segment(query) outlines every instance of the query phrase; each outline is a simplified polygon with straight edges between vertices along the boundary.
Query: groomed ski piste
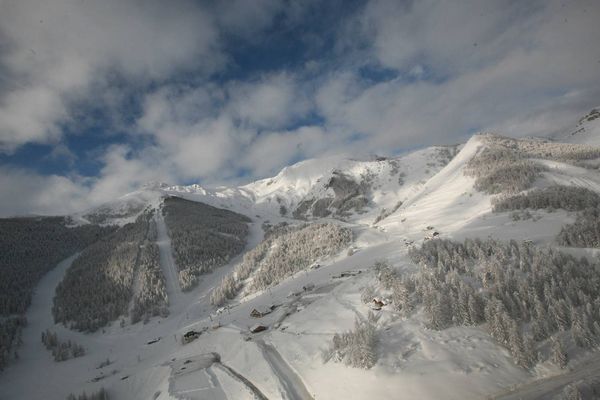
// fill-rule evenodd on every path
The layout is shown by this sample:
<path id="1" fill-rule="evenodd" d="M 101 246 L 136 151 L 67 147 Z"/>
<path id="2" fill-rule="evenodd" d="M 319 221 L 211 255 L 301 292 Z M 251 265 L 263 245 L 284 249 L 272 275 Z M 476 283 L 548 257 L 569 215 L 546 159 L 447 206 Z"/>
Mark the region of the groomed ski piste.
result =
<path id="1" fill-rule="evenodd" d="M 320 260 L 319 267 L 302 271 L 267 290 L 236 298 L 218 309 L 209 302 L 211 290 L 241 262 L 242 255 L 201 278 L 199 285 L 190 292 L 181 292 L 168 236 L 161 213 L 156 213 L 160 259 L 169 298 L 169 317 L 154 317 L 147 323 L 123 324 L 118 321 L 92 334 L 75 332 L 53 322 L 51 310 L 54 291 L 75 256 L 62 262 L 41 280 L 28 311 L 19 360 L 8 367 L 0 376 L 0 399 L 63 399 L 70 395 L 106 388 L 113 399 L 478 399 L 487 398 L 524 399 L 551 398 L 574 380 L 597 376 L 600 366 L 599 354 L 571 351 L 570 369 L 564 371 L 547 361 L 528 371 L 514 364 L 508 350 L 496 343 L 481 326 L 448 328 L 439 332 L 426 328 L 419 313 L 403 319 L 387 306 L 376 312 L 380 314 L 377 365 L 367 370 L 323 360 L 322 351 L 328 347 L 334 334 L 352 329 L 356 319 L 366 319 L 371 307 L 361 301 L 361 290 L 375 281 L 373 263 L 386 259 L 401 272 L 417 268 L 406 255 L 410 245 L 420 245 L 432 229 L 445 239 L 484 238 L 526 240 L 541 246 L 552 246 L 562 226 L 575 220 L 575 213 L 537 211 L 539 220 L 513 221 L 508 212 L 492 213 L 491 197 L 473 189 L 474 179 L 464 174 L 465 164 L 485 146 L 482 136 L 473 136 L 447 165 L 436 164 L 437 148 L 421 150 L 399 158 L 400 170 L 406 173 L 400 185 L 385 161 L 359 161 L 339 159 L 310 160 L 287 168 L 275 177 L 237 188 L 205 189 L 199 186 L 173 187 L 158 185 L 128 196 L 160 209 L 163 195 L 175 195 L 245 214 L 252 219 L 247 249 L 255 247 L 263 238 L 263 223 L 298 222 L 280 212 L 281 204 L 291 210 L 307 197 L 318 198 L 328 190 L 324 185 L 335 169 L 356 176 L 375 175 L 371 196 L 372 206 L 363 213 L 354 213 L 343 222 L 332 218 L 315 219 L 337 223 L 352 229 L 353 243 L 334 257 Z M 600 177 L 597 171 L 552 161 L 535 186 L 542 187 L 558 183 L 582 186 L 600 193 Z M 65 340 L 73 340 L 86 348 L 86 356 L 56 363 L 40 341 L 40 333 L 49 328 Z M 203 333 L 196 340 L 183 345 L 181 336 L 192 330 Z M 596 249 L 564 249 L 578 255 L 599 256 Z M 259 318 L 250 316 L 253 309 L 273 311 Z M 267 328 L 263 332 L 251 333 L 251 329 L 257 323 Z M 374 223 L 384 208 L 390 212 Z"/>

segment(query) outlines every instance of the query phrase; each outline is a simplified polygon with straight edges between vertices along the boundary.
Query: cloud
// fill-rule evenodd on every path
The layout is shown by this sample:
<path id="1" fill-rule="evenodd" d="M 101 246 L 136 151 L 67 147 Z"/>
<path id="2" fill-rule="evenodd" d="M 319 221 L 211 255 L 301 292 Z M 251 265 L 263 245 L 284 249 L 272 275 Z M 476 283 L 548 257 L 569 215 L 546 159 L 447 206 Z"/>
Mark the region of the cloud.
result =
<path id="1" fill-rule="evenodd" d="M 150 181 L 170 181 L 174 178 L 162 164 L 163 158 L 160 150 L 155 147 L 149 147 L 140 152 L 136 152 L 129 145 L 115 145 L 109 147 L 103 157 L 104 166 L 97 177 L 88 185 L 90 203 L 96 205 L 116 198 L 139 188 L 144 184 Z"/>
<path id="2" fill-rule="evenodd" d="M 323 128 L 316 126 L 306 126 L 290 131 L 268 132 L 260 134 L 244 153 L 241 165 L 251 171 L 254 176 L 266 176 L 276 174 L 280 169 L 288 164 L 290 160 L 294 160 L 310 158 L 326 153 L 331 146 L 330 140 L 336 137 L 329 137 Z"/>
<path id="3" fill-rule="evenodd" d="M 60 125 L 68 122 L 71 103 L 90 95 L 89 90 L 94 83 L 96 89 L 107 83 L 111 74 L 121 74 L 127 81 L 140 82 L 170 78 L 173 73 L 189 70 L 210 72 L 224 63 L 225 59 L 219 48 L 219 34 L 210 15 L 195 2 L 184 0 L 165 2 L 157 0 L 145 1 L 131 1 L 109 0 L 97 2 L 83 2 L 72 0 L 61 0 L 50 2 L 35 0 L 21 0 L 3 3 L 0 15 L 0 34 L 4 43 L 0 59 L 0 64 L 5 72 L 4 85 L 0 100 L 0 151 L 9 152 L 21 145 L 30 142 L 43 143 L 54 142 L 61 137 Z"/>
<path id="4" fill-rule="evenodd" d="M 401 4 L 391 0 L 373 0 L 368 3 L 360 21 L 366 35 L 370 35 L 372 42 L 372 50 L 376 58 L 387 67 L 409 70 L 419 63 L 425 63 L 440 76 L 478 68 L 482 65 L 494 61 L 508 48 L 514 48 L 516 39 L 519 46 L 526 46 L 530 18 L 535 11 L 535 2 L 517 2 L 509 0 L 500 0 L 483 2 L 474 0 L 462 0 L 454 2 L 446 2 L 433 0 L 409 1 Z"/>
<path id="5" fill-rule="evenodd" d="M 161 154 L 159 165 L 174 172 L 181 180 L 209 178 L 219 169 L 224 176 L 229 161 L 239 150 L 240 144 L 245 140 L 243 131 L 235 126 L 232 117 L 222 112 L 222 104 L 225 94 L 221 89 L 210 87 L 192 87 L 176 85 L 162 88 L 148 95 L 145 99 L 142 113 L 137 122 L 139 133 L 152 138 L 156 148 Z"/>
<path id="6" fill-rule="evenodd" d="M 250 152 L 256 153 L 258 148 L 276 153 L 275 158 L 287 152 L 264 139 L 273 136 L 272 132 L 278 128 L 284 128 L 305 114 L 312 104 L 300 89 L 294 76 L 289 74 L 272 74 L 247 82 L 233 81 L 222 87 L 211 85 L 195 87 L 180 85 L 165 86 L 146 96 L 142 112 L 137 124 L 140 134 L 151 136 L 163 155 L 163 165 L 167 165 L 181 180 L 196 179 L 216 181 L 234 177 L 237 171 L 252 165 L 254 174 L 270 169 L 271 164 L 266 159 L 264 167 L 242 163 L 240 155 Z M 289 133 L 289 137 L 297 144 L 303 135 Z"/>
<path id="7" fill-rule="evenodd" d="M 0 217 L 35 214 L 44 215 L 63 215 L 88 209 L 114 199 L 137 189 L 145 183 L 153 180 L 172 181 L 174 176 L 169 174 L 160 163 L 160 152 L 155 148 L 146 148 L 143 153 L 136 153 L 128 145 L 116 145 L 108 148 L 103 156 L 104 166 L 97 177 L 90 178 L 78 176 L 43 175 L 23 168 L 0 167 Z"/>
<path id="8" fill-rule="evenodd" d="M 77 161 L 78 157 L 75 153 L 70 150 L 66 145 L 62 144 L 57 144 L 59 145 L 54 146 L 51 152 L 44 158 L 57 162 L 61 162 L 65 164 L 70 167 Z"/>
<path id="9" fill-rule="evenodd" d="M 112 131 L 124 132 L 124 142 L 95 151 L 102 168 L 92 177 L 43 175 L 6 166 L 0 186 L 30 197 L 20 205 L 5 194 L 6 210 L 46 212 L 72 210 L 118 197 L 151 179 L 176 183 L 197 181 L 209 185 L 266 177 L 293 161 L 338 153 L 354 156 L 369 153 L 390 153 L 417 146 L 465 141 L 474 131 L 491 130 L 512 136 L 545 135 L 570 128 L 581 114 L 598 105 L 600 94 L 600 29 L 597 23 L 600 3 L 593 0 L 519 2 L 511 0 L 408 1 L 372 0 L 353 4 L 334 16 L 320 16 L 320 11 L 338 9 L 342 3 L 322 7 L 316 2 L 261 0 L 220 2 L 113 0 L 98 2 L 23 0 L 3 3 L 0 12 L 0 151 L 10 153 L 26 143 L 49 143 L 55 148 L 50 157 L 63 157 L 66 164 L 83 157 L 62 142 L 66 127 L 94 126 L 96 117 L 107 135 Z M 294 57 L 279 64 L 255 58 L 268 55 L 271 44 Z M 296 50 L 278 45 L 297 34 Z"/>
<path id="10" fill-rule="evenodd" d="M 58 123 L 67 117 L 66 105 L 56 97 L 56 93 L 54 89 L 41 85 L 35 87 L 15 90 L 4 96 L 0 110 L 0 151 L 10 151 L 22 144 L 30 142 L 49 142 L 56 141 L 62 134 Z"/>
<path id="11" fill-rule="evenodd" d="M 59 215 L 85 208 L 88 200 L 88 193 L 82 181 L 72 179 L 62 176 L 55 175 L 43 176 L 26 170 L 6 167 L 0 167 L 0 205 L 0 216 L 5 217 L 19 215 L 42 214 Z"/>
<path id="12" fill-rule="evenodd" d="M 275 129 L 280 128 L 292 122 L 294 118 L 302 117 L 310 108 L 310 103 L 298 86 L 293 76 L 284 73 L 265 76 L 256 81 L 248 82 L 235 82 L 229 85 L 228 93 L 230 100 L 228 107 L 233 117 L 239 119 L 242 123 L 259 128 Z"/>
<path id="13" fill-rule="evenodd" d="M 376 149 L 389 147 L 398 148 L 464 140 L 468 134 L 478 130 L 498 129 L 500 133 L 514 136 L 545 135 L 564 129 L 575 121 L 577 115 L 595 104 L 600 94 L 600 52 L 591 49 L 600 38 L 600 29 L 593 20 L 600 12 L 600 4 L 592 1 L 577 1 L 566 5 L 557 1 L 531 2 L 524 6 L 522 2 L 439 2 L 433 1 L 409 2 L 400 7 L 397 2 L 373 0 L 357 18 L 361 30 L 356 34 L 370 41 L 368 48 L 373 60 L 383 67 L 396 69 L 398 78 L 367 85 L 357 69 L 343 70 L 331 75 L 320 88 L 316 96 L 318 107 L 326 122 L 364 135 L 364 145 Z"/>

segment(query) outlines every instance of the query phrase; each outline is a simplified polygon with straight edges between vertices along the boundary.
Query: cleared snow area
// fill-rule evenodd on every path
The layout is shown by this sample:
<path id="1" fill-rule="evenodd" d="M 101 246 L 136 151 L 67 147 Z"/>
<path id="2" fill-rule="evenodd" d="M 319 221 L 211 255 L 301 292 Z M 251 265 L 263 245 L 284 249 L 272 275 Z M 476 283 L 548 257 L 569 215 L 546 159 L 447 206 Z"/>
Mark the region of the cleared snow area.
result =
<path id="1" fill-rule="evenodd" d="M 322 355 L 335 333 L 353 328 L 355 319 L 364 319 L 371 308 L 361 302 L 360 290 L 374 282 L 373 263 L 385 258 L 402 271 L 411 272 L 416 268 L 407 258 L 409 243 L 419 244 L 434 230 L 442 237 L 460 240 L 469 237 L 527 240 L 550 246 L 563 225 L 575 219 L 575 213 L 536 211 L 534 220 L 513 221 L 508 213 L 491 213 L 491 197 L 473 190 L 473 179 L 464 175 L 464 166 L 484 145 L 477 136 L 467 142 L 457 156 L 447 165 L 434 164 L 436 149 L 425 149 L 398 159 L 399 170 L 406 172 L 402 185 L 389 163 L 381 161 L 358 161 L 338 159 L 310 160 L 285 169 L 275 177 L 237 188 L 206 189 L 196 185 L 153 189 L 152 206 L 159 209 L 161 196 L 172 194 L 240 212 L 252 218 L 247 248 L 253 248 L 263 239 L 262 222 L 291 221 L 278 213 L 281 203 L 291 209 L 307 196 L 327 196 L 325 184 L 336 168 L 356 177 L 374 173 L 369 208 L 365 214 L 352 214 L 345 224 L 354 232 L 353 252 L 345 251 L 320 263 L 320 267 L 298 273 L 266 291 L 235 299 L 218 310 L 209 303 L 211 289 L 241 261 L 242 255 L 202 278 L 197 288 L 187 293 L 180 290 L 167 232 L 160 213 L 156 216 L 161 264 L 166 278 L 170 313 L 167 318 L 152 318 L 148 324 L 115 323 L 93 334 L 75 333 L 53 323 L 50 312 L 54 290 L 73 258 L 64 261 L 41 281 L 27 315 L 29 321 L 18 361 L 0 376 L 0 399 L 63 399 L 69 394 L 106 387 L 113 399 L 427 399 L 536 398 L 562 390 L 563 382 L 598 373 L 598 358 L 575 354 L 572 371 L 565 372 L 546 362 L 529 371 L 516 367 L 507 349 L 498 345 L 481 327 L 455 327 L 440 331 L 426 329 L 419 314 L 403 319 L 387 306 L 380 311 L 378 363 L 368 371 L 333 362 L 323 363 Z M 536 184 L 541 186 L 569 183 L 600 191 L 598 171 L 563 164 L 546 162 L 550 169 Z M 56 331 L 61 339 L 71 339 L 85 347 L 87 355 L 56 364 L 40 341 L 40 333 L 48 327 Z M 383 207 L 389 210 L 400 200 L 405 203 L 377 224 L 372 223 Z M 182 336 L 191 330 L 201 332 L 198 339 L 183 345 Z M 259 318 L 250 316 L 253 310 L 273 310 Z M 257 323 L 267 329 L 257 334 L 250 331 Z M 99 364 L 108 358 L 111 364 L 99 369 Z"/>

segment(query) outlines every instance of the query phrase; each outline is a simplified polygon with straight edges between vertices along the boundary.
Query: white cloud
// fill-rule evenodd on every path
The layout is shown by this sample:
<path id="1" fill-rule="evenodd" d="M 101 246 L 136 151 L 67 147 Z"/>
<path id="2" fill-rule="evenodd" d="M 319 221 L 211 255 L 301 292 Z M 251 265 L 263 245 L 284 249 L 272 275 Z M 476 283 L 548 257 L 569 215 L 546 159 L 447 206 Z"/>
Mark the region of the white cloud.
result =
<path id="1" fill-rule="evenodd" d="M 56 94 L 53 89 L 42 85 L 34 87 L 16 90 L 10 93 L 3 99 L 3 107 L 0 107 L 0 151 L 14 150 L 16 146 L 29 142 L 48 142 L 55 141 L 60 138 L 61 134 L 58 122 L 65 119 L 67 115 L 66 107 L 61 100 L 56 98 Z"/>
<path id="2" fill-rule="evenodd" d="M 24 143 L 33 142 L 43 143 L 57 140 L 60 136 L 58 125 L 68 120 L 70 103 L 80 98 L 90 95 L 88 91 L 94 83 L 104 82 L 112 73 L 120 73 L 129 81 L 155 80 L 165 78 L 178 71 L 193 68 L 210 71 L 223 64 L 224 58 L 219 49 L 219 34 L 207 12 L 191 1 L 131 1 L 111 0 L 88 2 L 61 0 L 49 2 L 36 0 L 3 1 L 0 16 L 0 30 L 5 44 L 0 59 L 0 64 L 5 70 L 5 81 L 9 82 L 0 99 L 0 151 L 11 151 Z"/>
<path id="3" fill-rule="evenodd" d="M 228 86 L 228 93 L 230 97 L 229 110 L 235 118 L 241 119 L 243 123 L 260 128 L 277 129 L 289 123 L 295 118 L 302 116 L 311 106 L 298 86 L 293 77 L 288 74 L 276 74 L 267 76 L 255 82 L 236 82 Z"/>
<path id="4" fill-rule="evenodd" d="M 565 4 L 555 1 L 529 3 L 496 1 L 486 3 L 466 1 L 451 2 L 421 1 L 399 6 L 397 2 L 373 0 L 358 17 L 365 35 L 371 40 L 370 52 L 381 66 L 397 69 L 400 74 L 414 75 L 418 69 L 421 80 L 413 81 L 400 78 L 367 86 L 356 69 L 333 75 L 322 85 L 316 96 L 318 106 L 328 124 L 366 135 L 363 144 L 375 150 L 389 147 L 398 148 L 463 140 L 467 133 L 477 130 L 497 129 L 500 133 L 516 136 L 549 134 L 572 124 L 578 115 L 596 104 L 600 95 L 600 54 L 592 44 L 600 41 L 600 29 L 594 19 L 600 12 L 600 3 L 582 0 Z"/>
<path id="5" fill-rule="evenodd" d="M 371 0 L 354 15 L 329 28 L 338 34 L 330 54 L 309 53 L 311 58 L 278 70 L 259 71 L 243 80 L 213 81 L 206 77 L 231 61 L 223 38 L 234 37 L 236 45 L 258 45 L 275 33 L 268 30 L 276 15 L 279 23 L 295 25 L 314 15 L 303 2 L 266 0 L 202 3 L 183 0 L 172 1 L 108 0 L 100 2 L 17 0 L 0 5 L 0 33 L 3 43 L 0 65 L 4 73 L 0 82 L 0 151 L 9 152 L 28 142 L 54 144 L 54 156 L 74 159 L 61 141 L 63 123 L 72 123 L 75 102 L 101 102 L 122 131 L 128 131 L 135 144 L 108 147 L 101 157 L 103 167 L 94 178 L 43 176 L 22 170 L 1 167 L 5 175 L 0 180 L 4 213 L 70 211 L 117 197 L 150 180 L 181 181 L 198 180 L 205 184 L 235 181 L 239 170 L 256 179 L 273 174 L 292 160 L 338 153 L 353 155 L 463 140 L 474 130 L 492 130 L 516 136 L 549 134 L 557 130 L 568 129 L 580 114 L 597 105 L 600 94 L 600 30 L 597 20 L 600 4 L 593 0 L 516 2 L 508 0 L 411 1 Z M 142 106 L 141 114 L 132 125 L 120 107 L 135 90 Z M 398 77 L 381 82 L 363 77 L 361 67 L 393 69 Z M 126 94 L 114 81 L 116 75 L 130 86 Z M 7 195 L 11 190 L 28 199 L 19 203 Z M 323 41 L 311 32 L 302 32 L 303 40 Z M 315 126 L 314 112 L 325 119 Z"/>
<path id="6" fill-rule="evenodd" d="M 514 48 L 516 39 L 519 46 L 527 46 L 528 21 L 535 9 L 534 3 L 500 0 L 483 2 L 475 0 L 463 0 L 448 2 L 433 0 L 411 1 L 400 4 L 392 0 L 372 0 L 368 4 L 360 21 L 366 34 L 372 37 L 372 51 L 382 64 L 388 67 L 409 70 L 422 61 L 442 75 L 459 71 L 478 69 L 482 64 L 493 62 L 507 47 Z"/>
<path id="7" fill-rule="evenodd" d="M 260 131 L 281 128 L 303 115 L 312 105 L 300 90 L 294 77 L 287 74 L 266 75 L 258 80 L 250 82 L 231 82 L 222 89 L 210 85 L 197 87 L 177 86 L 163 87 L 147 96 L 144 102 L 143 112 L 137 124 L 141 132 L 152 137 L 163 153 L 163 165 L 168 165 L 181 180 L 196 179 L 216 181 L 232 177 L 238 168 L 248 168 L 241 161 L 248 152 L 256 152 L 258 148 L 275 153 L 274 158 L 287 153 L 273 143 L 263 139 L 272 135 Z M 272 165 L 267 159 L 264 167 L 256 166 L 254 173 L 262 173 Z M 295 143 L 302 140 L 302 135 L 288 134 Z"/>
<path id="8" fill-rule="evenodd" d="M 87 203 L 88 193 L 82 182 L 58 175 L 42 176 L 25 170 L 5 167 L 0 167 L 0 205 L 0 217 L 35 214 L 58 215 L 85 208 Z"/>
<path id="9" fill-rule="evenodd" d="M 163 166 L 162 152 L 158 148 L 150 147 L 141 152 L 136 152 L 126 145 L 114 145 L 109 148 L 103 157 L 105 166 L 101 169 L 99 176 L 89 185 L 89 198 L 91 204 L 98 204 L 108 201 L 137 189 L 144 184 L 150 181 L 169 181 L 174 178 Z"/>
<path id="10" fill-rule="evenodd" d="M 313 126 L 305 126 L 292 131 L 274 132 L 266 132 L 257 137 L 244 153 L 242 161 L 242 165 L 252 171 L 253 175 L 262 177 L 276 174 L 280 169 L 288 164 L 290 160 L 310 158 L 326 153 L 331 147 L 330 141 L 336 139 L 335 136 L 328 137 L 326 132 L 321 127 Z"/>

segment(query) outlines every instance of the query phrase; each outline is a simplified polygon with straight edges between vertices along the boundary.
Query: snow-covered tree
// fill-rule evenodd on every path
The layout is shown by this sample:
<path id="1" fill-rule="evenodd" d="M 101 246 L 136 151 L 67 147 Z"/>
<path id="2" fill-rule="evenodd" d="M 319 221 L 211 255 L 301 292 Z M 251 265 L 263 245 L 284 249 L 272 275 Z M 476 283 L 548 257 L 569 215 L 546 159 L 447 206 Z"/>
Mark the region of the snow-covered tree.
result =
<path id="1" fill-rule="evenodd" d="M 314 224 L 304 224 L 297 227 L 283 226 L 271 231 L 257 247 L 244 255 L 242 263 L 237 266 L 231 276 L 224 278 L 214 290 L 211 299 L 212 304 L 221 305 L 228 299 L 232 298 L 248 283 L 247 291 L 252 292 L 267 289 L 297 272 L 304 270 L 317 261 L 335 255 L 352 242 L 352 234 L 351 230 L 332 223 L 316 223 Z M 252 274 L 252 282 L 246 281 Z"/>
<path id="2" fill-rule="evenodd" d="M 358 368 L 369 369 L 375 365 L 377 361 L 377 353 L 376 349 L 377 341 L 377 329 L 371 317 L 366 320 L 356 319 L 354 330 L 338 334 L 334 334 L 331 345 L 323 354 L 324 362 L 331 360 L 337 362 L 343 362 L 348 365 Z"/>
<path id="3" fill-rule="evenodd" d="M 558 336 L 554 336 L 552 339 L 551 356 L 553 363 L 560 367 L 562 369 L 566 368 L 568 361 L 568 354 L 564 346 L 563 340 Z"/>
<path id="4" fill-rule="evenodd" d="M 247 236 L 249 231 L 248 224 L 251 220 L 246 216 L 227 210 L 216 208 L 203 203 L 191 201 L 176 197 L 170 197 L 164 200 L 163 212 L 171 241 L 175 262 L 179 270 L 179 281 L 183 290 L 189 290 L 197 284 L 202 274 L 207 273 L 225 264 L 245 249 Z"/>

